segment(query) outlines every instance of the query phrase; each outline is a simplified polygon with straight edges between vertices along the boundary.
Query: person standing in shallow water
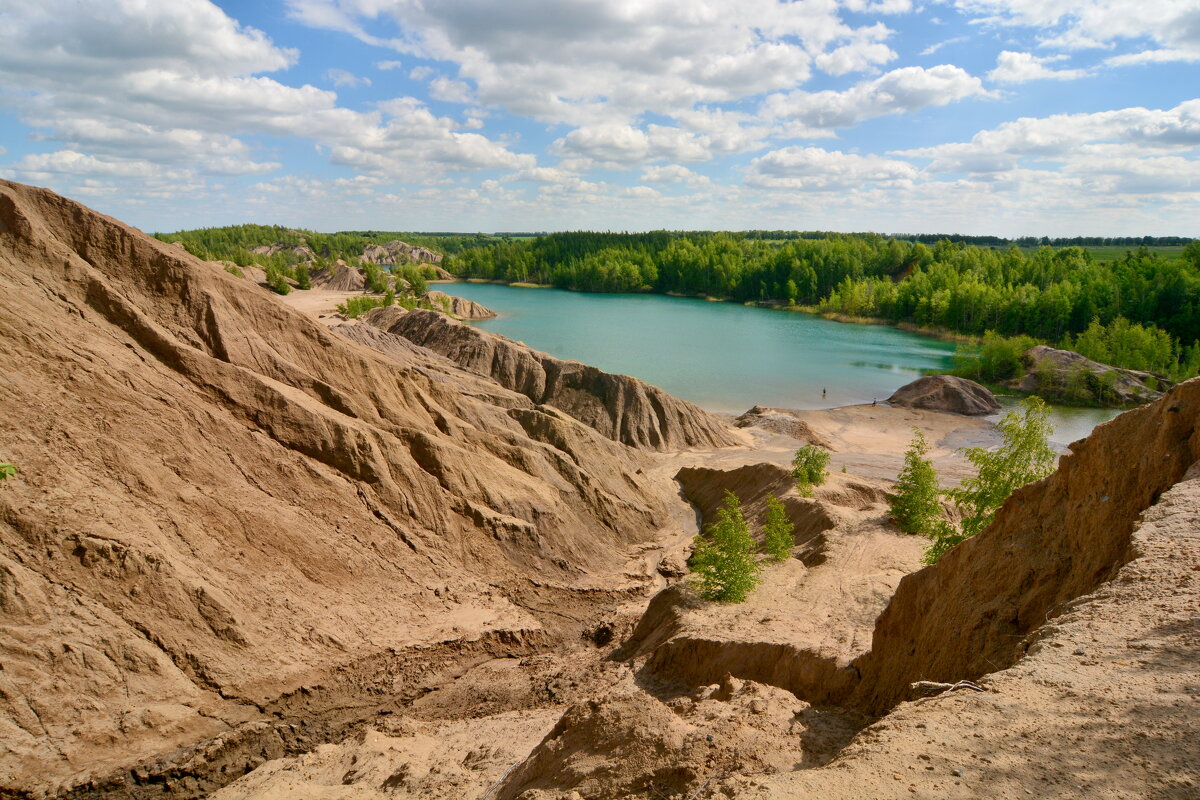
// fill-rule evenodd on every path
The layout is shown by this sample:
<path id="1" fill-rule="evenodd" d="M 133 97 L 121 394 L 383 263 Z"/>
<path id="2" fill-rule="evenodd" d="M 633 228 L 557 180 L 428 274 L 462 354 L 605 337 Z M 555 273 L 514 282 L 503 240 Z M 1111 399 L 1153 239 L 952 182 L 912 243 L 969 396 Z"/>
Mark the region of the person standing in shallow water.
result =
<path id="1" fill-rule="evenodd" d="M 822 393 L 822 397 L 823 399 L 827 397 L 827 392 L 826 388 L 823 387 Z"/>

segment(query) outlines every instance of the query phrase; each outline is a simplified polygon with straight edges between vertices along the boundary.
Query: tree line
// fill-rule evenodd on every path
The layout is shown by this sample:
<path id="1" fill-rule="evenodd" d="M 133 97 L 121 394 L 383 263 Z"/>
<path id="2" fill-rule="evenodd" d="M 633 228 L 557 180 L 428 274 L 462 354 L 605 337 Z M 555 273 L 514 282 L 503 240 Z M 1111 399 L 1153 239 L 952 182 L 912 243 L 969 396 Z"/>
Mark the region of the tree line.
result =
<path id="1" fill-rule="evenodd" d="M 1110 261 L 1100 261 L 1082 246 L 996 249 L 942 239 L 930 245 L 872 234 L 829 235 L 824 238 L 775 241 L 746 234 L 659 231 L 641 234 L 580 232 L 553 234 L 525 240 L 502 240 L 461 251 L 448 259 L 448 269 L 463 276 L 511 282 L 534 282 L 579 291 L 701 294 L 733 300 L 807 306 L 829 313 L 901 322 L 977 336 L 990 331 L 1008 337 L 1026 335 L 1051 344 L 1133 336 L 1157 338 L 1157 354 L 1149 361 L 1118 363 L 1129 348 L 1109 348 L 1117 365 L 1173 373 L 1200 337 L 1200 241 L 1190 241 L 1176 258 L 1140 247 Z M 1116 331 L 1100 335 L 1096 325 Z"/>

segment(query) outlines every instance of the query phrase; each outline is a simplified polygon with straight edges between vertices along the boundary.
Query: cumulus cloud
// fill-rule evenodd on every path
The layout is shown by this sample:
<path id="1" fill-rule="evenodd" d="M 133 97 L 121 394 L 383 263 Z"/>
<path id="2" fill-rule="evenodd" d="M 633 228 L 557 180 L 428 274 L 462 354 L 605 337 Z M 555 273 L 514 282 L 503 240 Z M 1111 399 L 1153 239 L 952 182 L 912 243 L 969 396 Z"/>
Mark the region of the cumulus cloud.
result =
<path id="1" fill-rule="evenodd" d="M 469 85 L 462 81 L 453 80 L 443 76 L 439 76 L 429 83 L 430 95 L 435 99 L 447 102 L 466 104 L 475 102 Z"/>
<path id="2" fill-rule="evenodd" d="M 307 136 L 320 144 L 335 161 L 373 174 L 402 172 L 421 179 L 446 171 L 522 167 L 532 160 L 480 135 L 457 132 L 453 120 L 436 118 L 418 103 L 404 102 L 369 113 L 339 107 L 336 93 L 309 85 L 292 86 L 258 73 L 278 71 L 296 63 L 297 51 L 275 46 L 264 33 L 239 24 L 207 0 L 173 0 L 169 3 L 118 0 L 104 4 L 46 0 L 9 6 L 0 29 L 0 87 L 11 90 L 0 95 L 43 140 L 63 144 L 60 152 L 24 159 L 9 168 L 31 174 L 78 174 L 133 179 L 145 174 L 145 163 L 161 165 L 160 175 L 262 174 L 280 165 L 255 160 L 241 135 Z M 370 80 L 333 68 L 326 75 L 337 86 L 366 86 Z"/>
<path id="3" fill-rule="evenodd" d="M 643 169 L 640 177 L 645 183 L 656 184 L 684 184 L 695 187 L 711 185 L 711 181 L 708 177 L 698 174 L 687 168 L 680 165 L 665 165 L 661 166 L 650 166 Z"/>
<path id="4" fill-rule="evenodd" d="M 568 158 L 581 159 L 596 165 L 618 168 L 627 167 L 647 161 L 660 160 L 683 161 L 705 161 L 713 156 L 708 138 L 676 127 L 651 124 L 645 130 L 627 125 L 599 125 L 577 128 L 552 144 L 551 152 Z"/>
<path id="5" fill-rule="evenodd" d="M 1153 155 L 1164 152 L 1200 149 L 1200 100 L 1190 100 L 1166 111 L 1136 107 L 1104 112 L 1054 115 L 1040 118 L 1021 118 L 978 133 L 968 142 L 952 142 L 931 147 L 897 151 L 892 155 L 933 159 L 926 169 L 932 172 L 998 172 L 1014 168 L 1024 158 L 1059 161 L 1084 158 L 1084 145 L 1107 144 L 1122 145 L 1127 155 Z"/>
<path id="6" fill-rule="evenodd" d="M 1130 41 L 1149 40 L 1165 54 L 1159 59 L 1168 61 L 1167 54 L 1182 56 L 1200 51 L 1200 7 L 1192 0 L 1158 0 L 1148 3 L 1140 0 L 1014 0 L 953 0 L 959 10 L 976 16 L 979 23 L 1000 26 L 1020 26 L 1038 29 L 1044 46 L 1072 49 L 1110 47 L 1120 40 Z"/>
<path id="7" fill-rule="evenodd" d="M 531 0 L 500 5 L 485 0 L 289 0 L 293 16 L 306 24 L 353 32 L 370 19 L 373 31 L 387 17 L 401 30 L 395 49 L 415 56 L 458 64 L 459 78 L 475 85 L 479 102 L 547 122 L 579 125 L 630 124 L 647 109 L 670 116 L 705 104 L 724 103 L 797 86 L 807 80 L 814 64 L 837 74 L 870 68 L 896 56 L 883 42 L 892 32 L 880 23 L 855 27 L 841 19 L 838 4 L 830 2 L 780 3 L 776 0 L 715 0 L 692 4 L 661 0 L 622 4 L 599 0 L 579 0 L 571 3 Z M 910 9 L 908 0 L 851 1 L 850 10 L 866 13 L 896 13 Z"/>
<path id="8" fill-rule="evenodd" d="M 381 71 L 389 71 L 399 69 L 403 66 L 403 62 L 398 60 L 384 60 L 375 62 L 374 66 Z"/>
<path id="9" fill-rule="evenodd" d="M 855 125 L 869 119 L 893 114 L 914 112 L 928 107 L 941 106 L 966 98 L 989 96 L 980 79 L 955 66 L 941 65 L 930 68 L 906 67 L 891 71 L 873 80 L 860 83 L 845 91 L 825 91 L 813 93 L 802 91 L 774 94 L 764 100 L 763 111 L 771 119 L 796 121 L 815 131 L 830 131 Z"/>
<path id="10" fill-rule="evenodd" d="M 1034 80 L 1072 80 L 1086 76 L 1089 72 L 1084 69 L 1067 69 L 1055 70 L 1046 65 L 1066 59 L 1062 55 L 1042 57 L 1034 56 L 1033 54 L 1010 51 L 1002 51 L 997 57 L 997 67 L 988 73 L 988 78 L 994 82 L 1005 83 L 1021 83 Z"/>
<path id="11" fill-rule="evenodd" d="M 861 186 L 868 183 L 888 183 L 911 180 L 917 177 L 919 171 L 909 162 L 872 155 L 860 155 L 811 147 L 787 147 L 772 151 L 752 161 L 747 173 L 747 184 L 754 186 L 779 189 L 801 189 L 813 191 L 828 191 Z"/>
<path id="12" fill-rule="evenodd" d="M 370 78 L 357 76 L 346 70 L 338 68 L 332 68 L 326 71 L 326 75 L 333 83 L 337 87 L 345 87 L 354 88 L 366 86 L 370 86 L 371 82 Z"/>

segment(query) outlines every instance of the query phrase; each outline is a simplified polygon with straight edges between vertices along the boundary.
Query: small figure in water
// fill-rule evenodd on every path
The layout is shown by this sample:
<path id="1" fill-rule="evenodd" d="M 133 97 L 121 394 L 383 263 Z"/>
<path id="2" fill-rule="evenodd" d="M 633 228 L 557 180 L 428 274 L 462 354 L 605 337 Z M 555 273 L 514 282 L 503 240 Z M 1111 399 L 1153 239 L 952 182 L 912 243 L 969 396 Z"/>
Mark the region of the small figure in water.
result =
<path id="1" fill-rule="evenodd" d="M 877 399 L 873 399 L 872 404 L 873 407 L 875 407 L 877 403 Z"/>
<path id="2" fill-rule="evenodd" d="M 826 388 L 823 388 L 822 392 L 822 396 L 823 398 L 827 397 L 827 392 Z"/>

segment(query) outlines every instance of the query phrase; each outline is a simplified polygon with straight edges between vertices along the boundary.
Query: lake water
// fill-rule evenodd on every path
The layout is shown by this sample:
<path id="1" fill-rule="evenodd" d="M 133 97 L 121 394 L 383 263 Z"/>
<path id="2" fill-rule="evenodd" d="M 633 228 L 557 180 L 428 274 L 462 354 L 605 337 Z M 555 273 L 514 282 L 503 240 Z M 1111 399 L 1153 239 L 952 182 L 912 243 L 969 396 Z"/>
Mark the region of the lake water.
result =
<path id="1" fill-rule="evenodd" d="M 578 360 L 608 371 L 636 376 L 711 411 L 738 414 L 754 405 L 806 409 L 883 401 L 899 387 L 919 377 L 925 369 L 947 369 L 955 345 L 885 326 L 838 323 L 805 314 L 742 306 L 738 304 L 644 294 L 589 294 L 550 289 L 526 289 L 490 284 L 460 283 L 442 288 L 491 308 L 502 316 L 475 324 L 561 358 Z M 1106 410 L 1055 408 L 1056 442 L 1064 443 L 1088 434 L 1092 427 L 1116 414 Z"/>

